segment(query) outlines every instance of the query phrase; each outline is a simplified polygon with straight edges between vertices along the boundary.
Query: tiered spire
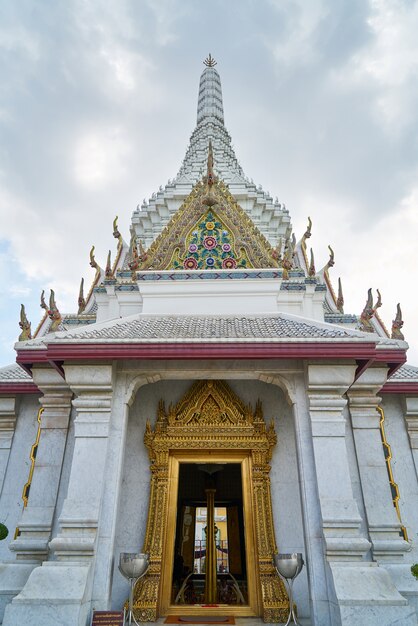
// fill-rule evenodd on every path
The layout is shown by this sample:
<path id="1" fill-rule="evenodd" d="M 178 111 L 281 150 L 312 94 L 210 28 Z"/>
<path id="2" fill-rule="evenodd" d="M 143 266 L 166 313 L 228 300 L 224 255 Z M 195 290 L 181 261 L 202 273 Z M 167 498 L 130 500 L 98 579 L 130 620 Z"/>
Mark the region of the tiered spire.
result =
<path id="1" fill-rule="evenodd" d="M 197 113 L 197 123 L 198 125 L 206 119 L 211 117 L 215 118 L 224 125 L 224 119 L 222 95 L 222 91 L 220 77 L 214 66 L 216 63 L 209 53 L 208 57 L 204 62 L 206 67 L 200 78 Z"/>

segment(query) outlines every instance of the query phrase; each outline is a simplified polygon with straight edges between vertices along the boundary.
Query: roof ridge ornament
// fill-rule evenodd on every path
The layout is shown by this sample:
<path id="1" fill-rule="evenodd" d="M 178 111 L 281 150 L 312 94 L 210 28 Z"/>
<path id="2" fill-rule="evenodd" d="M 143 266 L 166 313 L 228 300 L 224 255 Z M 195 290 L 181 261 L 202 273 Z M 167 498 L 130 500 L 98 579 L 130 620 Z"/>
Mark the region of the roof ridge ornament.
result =
<path id="1" fill-rule="evenodd" d="M 28 340 L 32 338 L 31 329 L 31 323 L 28 321 L 25 310 L 25 306 L 21 303 L 20 319 L 19 326 L 22 331 L 19 336 L 18 341 L 24 341 Z"/>
<path id="2" fill-rule="evenodd" d="M 398 339 L 403 340 L 405 339 L 403 334 L 401 331 L 402 326 L 403 328 L 404 323 L 402 317 L 402 313 L 400 305 L 398 302 L 397 306 L 397 310 L 395 320 L 392 321 L 392 327 L 391 338 L 394 339 Z"/>
<path id="3" fill-rule="evenodd" d="M 208 56 L 203 62 L 205 66 L 206 65 L 208 67 L 214 67 L 217 63 L 211 55 L 210 52 Z"/>
<path id="4" fill-rule="evenodd" d="M 382 306 L 381 293 L 377 290 L 378 297 L 377 301 L 375 305 L 373 305 L 373 299 L 372 290 L 370 287 L 368 290 L 368 296 L 366 304 L 361 314 L 360 319 L 360 330 L 364 332 L 376 332 L 375 328 L 371 322 L 372 317 L 376 314 L 377 309 Z"/>

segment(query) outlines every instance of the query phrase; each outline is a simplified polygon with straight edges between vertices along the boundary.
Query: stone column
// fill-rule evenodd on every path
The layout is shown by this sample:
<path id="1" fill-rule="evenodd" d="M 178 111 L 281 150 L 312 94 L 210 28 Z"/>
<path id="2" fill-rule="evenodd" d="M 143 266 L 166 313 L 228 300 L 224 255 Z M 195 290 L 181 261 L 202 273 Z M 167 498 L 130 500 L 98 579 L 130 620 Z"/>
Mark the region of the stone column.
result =
<path id="1" fill-rule="evenodd" d="M 393 563 L 402 561 L 404 555 L 410 548 L 409 544 L 400 536 L 401 525 L 394 508 L 380 431 L 380 422 L 381 416 L 377 409 L 382 399 L 376 395 L 386 380 L 387 368 L 376 368 L 367 369 L 351 388 L 348 395 L 355 444 L 369 531 L 374 556 L 376 560 L 384 560 Z"/>
<path id="2" fill-rule="evenodd" d="M 418 478 L 418 397 L 414 396 L 405 397 L 405 420 L 408 434 L 416 471 Z"/>
<path id="3" fill-rule="evenodd" d="M 370 543 L 360 534 L 361 518 L 353 495 L 345 437 L 346 423 L 344 412 L 347 402 L 344 395 L 354 378 L 355 365 L 308 365 L 309 386 L 308 395 L 313 444 L 322 517 L 327 560 L 332 561 L 361 561 L 370 548 Z"/>
<path id="4" fill-rule="evenodd" d="M 85 626 L 89 618 L 92 587 L 92 568 L 95 551 L 99 516 L 103 491 L 112 393 L 112 365 L 64 365 L 66 381 L 76 396 L 72 403 L 77 412 L 74 435 L 74 449 L 67 493 L 59 519 L 59 533 L 49 544 L 50 550 L 55 553 L 56 560 L 44 562 L 43 566 L 33 570 L 23 590 L 6 609 L 3 626 L 11 626 L 18 623 L 39 624 L 49 626 L 58 623 L 62 626 Z"/>
<path id="5" fill-rule="evenodd" d="M 48 543 L 50 539 L 65 449 L 71 405 L 72 393 L 64 379 L 53 368 L 34 368 L 32 373 L 34 381 L 43 394 L 39 401 L 43 410 L 40 425 L 41 431 L 30 489 L 28 504 L 23 510 L 19 526 L 20 534 L 10 545 L 10 549 L 16 552 L 17 561 L 42 562 L 48 558 Z"/>
<path id="6" fill-rule="evenodd" d="M 8 463 L 16 422 L 16 397 L 0 397 L 0 494 L 1 494 Z"/>
<path id="7" fill-rule="evenodd" d="M 94 553 L 103 485 L 103 479 L 107 449 L 112 393 L 112 366 L 80 366 L 64 365 L 66 380 L 77 397 L 72 401 L 77 413 L 74 425 L 74 450 L 67 495 L 59 519 L 60 533 L 50 542 L 50 547 L 59 561 L 84 561 L 89 562 Z"/>
<path id="8" fill-rule="evenodd" d="M 365 559 L 370 547 L 369 541 L 361 535 L 360 525 L 361 519 L 353 493 L 345 438 L 346 424 L 344 410 L 346 406 L 345 394 L 353 383 L 355 365 L 341 365 L 337 363 L 332 365 L 308 364 L 308 392 L 315 463 L 326 555 L 332 584 L 335 591 L 337 610 L 332 623 L 344 626 L 376 624 L 389 625 L 397 621 L 406 626 L 416 624 L 415 611 L 396 589 L 389 574 L 385 569 Z M 362 452 L 367 456 L 368 448 Z"/>

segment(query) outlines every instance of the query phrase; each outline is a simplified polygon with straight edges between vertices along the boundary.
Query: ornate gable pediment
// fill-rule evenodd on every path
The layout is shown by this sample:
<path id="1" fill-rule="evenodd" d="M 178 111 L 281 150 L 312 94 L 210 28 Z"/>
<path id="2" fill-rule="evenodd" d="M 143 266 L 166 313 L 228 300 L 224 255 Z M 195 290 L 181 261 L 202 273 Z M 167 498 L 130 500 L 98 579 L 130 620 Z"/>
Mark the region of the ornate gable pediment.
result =
<path id="1" fill-rule="evenodd" d="M 191 447 L 214 448 L 224 448 L 233 445 L 238 448 L 243 449 L 254 447 L 264 451 L 268 459 L 277 440 L 272 422 L 267 428 L 264 420 L 261 402 L 257 402 L 254 410 L 251 405 L 245 405 L 225 381 L 218 380 L 195 381 L 183 398 L 175 405 L 171 405 L 166 409 L 164 401 L 160 401 L 155 429 L 152 430 L 150 421 L 147 422 L 144 439 L 152 460 L 160 453 L 168 454 L 168 450 Z"/>
<path id="2" fill-rule="evenodd" d="M 222 181 L 212 182 L 209 186 L 206 178 L 197 184 L 189 196 L 161 233 L 142 257 L 141 270 L 184 270 L 264 268 L 278 267 L 278 261 L 274 257 L 274 250 L 243 209 L 239 206 Z"/>

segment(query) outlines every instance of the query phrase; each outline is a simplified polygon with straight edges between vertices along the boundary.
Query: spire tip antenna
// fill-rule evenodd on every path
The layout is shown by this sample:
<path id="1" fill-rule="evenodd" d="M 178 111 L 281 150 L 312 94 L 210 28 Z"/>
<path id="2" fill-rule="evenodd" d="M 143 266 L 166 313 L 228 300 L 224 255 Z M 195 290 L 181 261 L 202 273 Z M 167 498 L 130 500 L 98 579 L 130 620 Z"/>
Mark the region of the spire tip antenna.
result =
<path id="1" fill-rule="evenodd" d="M 217 63 L 211 55 L 210 52 L 208 56 L 203 62 L 205 66 L 206 65 L 208 67 L 214 67 Z"/>

